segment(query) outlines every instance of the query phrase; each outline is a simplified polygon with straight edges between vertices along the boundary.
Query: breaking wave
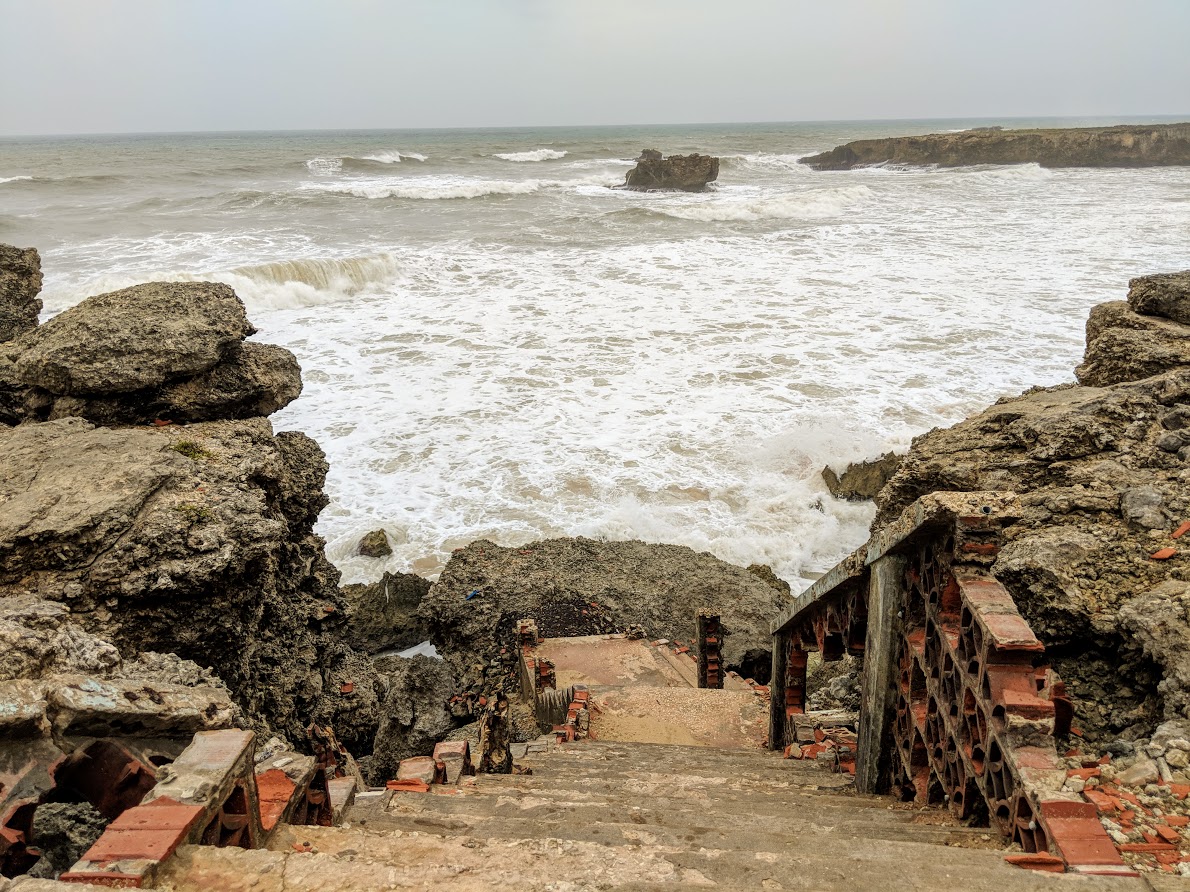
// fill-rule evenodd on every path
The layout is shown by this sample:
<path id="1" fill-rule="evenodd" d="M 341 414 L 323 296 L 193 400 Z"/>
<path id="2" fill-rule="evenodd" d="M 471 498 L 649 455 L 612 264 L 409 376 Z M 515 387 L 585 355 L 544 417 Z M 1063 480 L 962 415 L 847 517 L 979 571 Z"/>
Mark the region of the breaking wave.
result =
<path id="1" fill-rule="evenodd" d="M 497 153 L 492 156 L 505 161 L 518 162 L 535 162 L 553 160 L 558 160 L 565 157 L 568 153 L 564 151 L 544 149 L 507 153 Z"/>
<path id="2" fill-rule="evenodd" d="M 757 153 L 739 154 L 723 156 L 721 160 L 724 166 L 745 169 L 770 170 L 801 170 L 805 168 L 800 164 L 800 159 L 807 156 L 803 154 L 777 154 L 761 152 Z"/>
<path id="3" fill-rule="evenodd" d="M 353 160 L 370 161 L 385 164 L 399 163 L 406 160 L 412 160 L 422 162 L 426 161 L 427 157 L 423 154 L 411 152 L 385 151 L 373 154 L 365 155 Z"/>
<path id="4" fill-rule="evenodd" d="M 0 177 L 0 184 L 9 183 L 19 181 L 29 181 L 33 180 L 33 176 L 21 175 L 10 177 Z"/>
<path id="5" fill-rule="evenodd" d="M 305 163 L 306 168 L 313 174 L 321 176 L 332 176 L 341 172 L 342 168 L 342 159 L 338 158 L 325 158 L 317 157 L 307 160 Z"/>
<path id="6" fill-rule="evenodd" d="M 421 176 L 413 177 L 390 178 L 329 183 L 305 183 L 301 190 L 344 195 L 367 199 L 396 198 L 418 200 L 466 199 L 497 195 L 519 195 L 535 193 L 541 190 L 545 184 L 539 180 L 510 181 L 494 180 L 462 176 Z"/>

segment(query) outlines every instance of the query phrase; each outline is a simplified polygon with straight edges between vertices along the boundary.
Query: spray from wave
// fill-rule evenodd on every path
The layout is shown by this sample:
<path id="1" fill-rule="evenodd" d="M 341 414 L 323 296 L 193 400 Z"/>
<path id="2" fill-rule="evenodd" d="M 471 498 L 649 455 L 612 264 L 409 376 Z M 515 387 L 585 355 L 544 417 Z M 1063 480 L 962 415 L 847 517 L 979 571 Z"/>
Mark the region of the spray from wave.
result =
<path id="1" fill-rule="evenodd" d="M 508 153 L 496 153 L 492 157 L 511 162 L 536 162 L 562 159 L 568 154 L 567 152 L 542 148 L 528 151 Z"/>

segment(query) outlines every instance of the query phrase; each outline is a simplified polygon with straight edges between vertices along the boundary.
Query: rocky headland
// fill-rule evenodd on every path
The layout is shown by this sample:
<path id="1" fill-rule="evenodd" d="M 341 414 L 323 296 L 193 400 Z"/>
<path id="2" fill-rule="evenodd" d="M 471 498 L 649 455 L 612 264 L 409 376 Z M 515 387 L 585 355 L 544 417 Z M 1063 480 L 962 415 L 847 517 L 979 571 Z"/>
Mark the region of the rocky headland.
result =
<path id="1" fill-rule="evenodd" d="M 661 152 L 651 149 L 644 149 L 638 158 L 636 166 L 627 173 L 624 188 L 636 191 L 675 191 L 698 192 L 705 191 L 709 184 L 718 178 L 720 158 L 699 154 L 662 156 Z"/>
<path id="2" fill-rule="evenodd" d="M 961 132 L 859 140 L 800 160 L 819 171 L 836 171 L 883 164 L 953 167 L 986 164 L 1000 165 L 1032 163 L 1048 168 L 1091 167 L 1141 167 L 1190 165 L 1190 122 L 1164 125 L 1124 125 L 1108 127 L 1010 130 L 997 128 L 980 128 Z"/>

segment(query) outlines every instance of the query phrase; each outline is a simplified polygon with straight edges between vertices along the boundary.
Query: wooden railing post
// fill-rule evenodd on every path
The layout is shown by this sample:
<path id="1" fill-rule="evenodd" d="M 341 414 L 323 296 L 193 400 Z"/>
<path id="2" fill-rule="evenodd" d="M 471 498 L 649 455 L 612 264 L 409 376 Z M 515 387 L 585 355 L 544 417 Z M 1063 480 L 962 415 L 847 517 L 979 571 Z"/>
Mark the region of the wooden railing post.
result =
<path id="1" fill-rule="evenodd" d="M 855 782 L 858 793 L 876 793 L 887 781 L 887 768 L 892 752 L 892 724 L 894 720 L 897 646 L 901 632 L 901 613 L 905 600 L 904 580 L 905 562 L 900 556 L 884 555 L 871 565 L 868 595 L 868 612 L 857 745 Z"/>

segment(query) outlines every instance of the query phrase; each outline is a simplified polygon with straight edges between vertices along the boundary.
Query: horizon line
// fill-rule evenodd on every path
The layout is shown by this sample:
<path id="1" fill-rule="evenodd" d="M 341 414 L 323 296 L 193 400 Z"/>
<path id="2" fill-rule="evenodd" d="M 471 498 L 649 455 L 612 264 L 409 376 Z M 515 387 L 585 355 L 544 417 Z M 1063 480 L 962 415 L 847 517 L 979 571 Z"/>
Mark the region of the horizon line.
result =
<path id="1" fill-rule="evenodd" d="M 875 124 L 911 122 L 996 121 L 1120 119 L 1184 119 L 1190 124 L 1190 113 L 1132 114 L 994 115 L 923 117 L 804 119 L 800 120 L 665 122 L 650 123 L 536 124 L 469 126 L 463 125 L 428 127 L 370 127 L 250 129 L 88 131 L 0 134 L 0 141 L 32 139 L 96 137 L 237 135 L 260 134 L 385 133 L 408 132 L 550 130 L 603 129 L 637 127 L 680 127 L 761 126 L 823 124 Z"/>

